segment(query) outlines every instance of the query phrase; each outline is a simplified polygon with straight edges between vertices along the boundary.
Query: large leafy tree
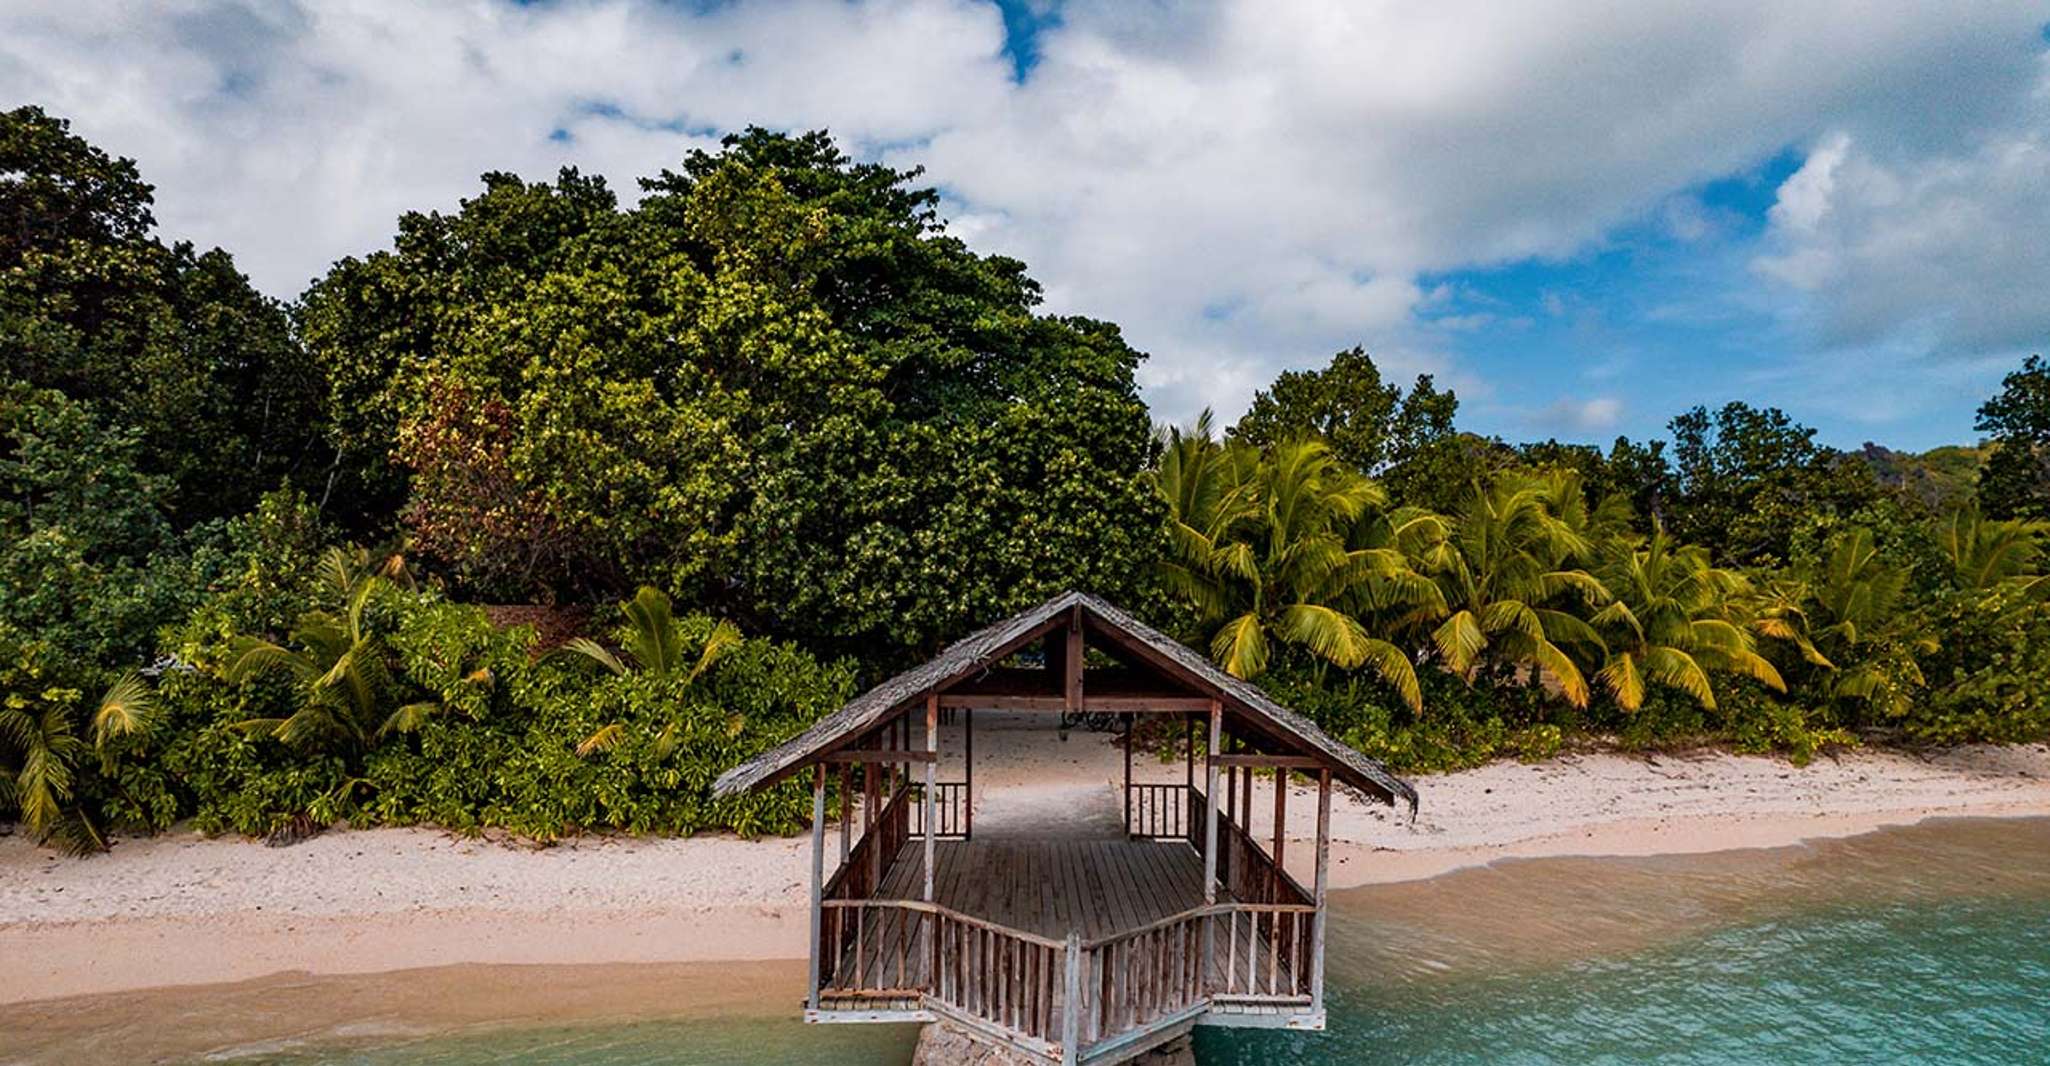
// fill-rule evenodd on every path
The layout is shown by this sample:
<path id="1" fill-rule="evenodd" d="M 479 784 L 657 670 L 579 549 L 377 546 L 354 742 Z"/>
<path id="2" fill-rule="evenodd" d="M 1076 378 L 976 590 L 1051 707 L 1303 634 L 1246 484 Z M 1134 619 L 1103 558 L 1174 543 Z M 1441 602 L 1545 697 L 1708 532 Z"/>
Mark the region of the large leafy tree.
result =
<path id="1" fill-rule="evenodd" d="M 1780 410 L 1733 402 L 1713 413 L 1699 406 L 1672 419 L 1672 483 L 1664 518 L 1680 538 L 1709 548 L 1717 557 L 1748 565 L 1769 565 L 1787 560 L 1795 531 L 1816 515 L 1848 515 L 1887 497 L 1866 462 L 1814 442 L 1814 430 L 1793 421 Z"/>
<path id="2" fill-rule="evenodd" d="M 342 263 L 307 294 L 302 322 L 350 425 L 340 474 L 380 507 L 403 508 L 427 550 L 493 596 L 595 598 L 654 583 L 762 630 L 879 662 L 899 659 L 1072 584 L 1128 598 L 1148 573 L 1158 512 L 1140 477 L 1151 452 L 1150 426 L 1133 377 L 1139 357 L 1108 324 L 1036 314 L 1040 291 L 1014 260 L 975 254 L 946 232 L 916 174 L 851 162 L 821 133 L 792 138 L 755 129 L 646 182 L 640 205 L 622 212 L 602 182 L 567 171 L 552 185 L 493 175 L 456 216 L 407 215 L 393 249 Z M 461 396 L 456 417 L 432 398 Z M 520 559 L 516 573 L 477 564 Z"/>
<path id="3" fill-rule="evenodd" d="M 1990 435 L 1995 446 L 1979 474 L 1977 494 L 1980 507 L 1993 518 L 2050 518 L 2050 366 L 2038 355 L 2029 356 L 2021 367 L 2005 376 L 2000 392 L 1980 407 L 1975 429 Z"/>
<path id="4" fill-rule="evenodd" d="M 1321 437 L 1339 460 L 1369 474 L 1410 459 L 1427 447 L 1450 436 L 1458 402 L 1453 392 L 1437 390 L 1431 375 L 1420 375 L 1409 393 L 1383 379 L 1382 372 L 1362 347 L 1339 351 L 1322 370 L 1284 371 L 1269 387 L 1256 393 L 1248 411 L 1230 430 L 1227 437 L 1262 449 L 1305 434 Z"/>
<path id="5" fill-rule="evenodd" d="M 166 478 L 168 511 L 181 523 L 241 513 L 286 477 L 315 477 L 321 443 L 318 377 L 293 339 L 283 307 L 253 290 L 225 252 L 164 244 L 152 235 L 152 192 L 130 160 L 111 157 L 71 133 L 66 122 L 31 106 L 0 113 L 0 377 L 55 391 L 88 405 L 109 431 L 135 433 L 145 472 Z"/>

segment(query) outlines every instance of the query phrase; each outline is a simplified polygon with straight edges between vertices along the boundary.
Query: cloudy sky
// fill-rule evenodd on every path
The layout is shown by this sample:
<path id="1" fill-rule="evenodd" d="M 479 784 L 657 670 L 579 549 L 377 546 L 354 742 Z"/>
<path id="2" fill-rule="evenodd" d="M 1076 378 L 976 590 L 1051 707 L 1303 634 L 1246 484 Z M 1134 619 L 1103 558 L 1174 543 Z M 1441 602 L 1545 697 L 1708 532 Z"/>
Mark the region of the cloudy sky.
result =
<path id="1" fill-rule="evenodd" d="M 1151 358 L 1143 375 L 1158 416 L 1183 420 L 1206 404 L 1231 417 L 1280 369 L 1320 365 L 1335 349 L 1361 343 L 1398 374 L 1432 371 L 1461 391 L 1465 426 L 1514 438 L 1655 435 L 1676 410 L 1738 398 L 1782 407 L 1846 447 L 1870 439 L 1912 448 L 1970 439 L 1973 408 L 2026 353 L 2050 348 L 2050 4 L 1999 2 L 1449 2 L 1014 0 L 411 2 L 407 0 L 13 0 L 0 7 L 0 107 L 31 101 L 70 118 L 88 139 L 141 162 L 167 235 L 229 248 L 262 289 L 289 299 L 336 257 L 386 246 L 401 210 L 453 207 L 489 168 L 545 178 L 566 162 L 606 175 L 618 189 L 743 125 L 830 129 L 854 155 L 927 168 L 957 234 L 1028 262 L 1054 309 L 1114 319 Z"/>

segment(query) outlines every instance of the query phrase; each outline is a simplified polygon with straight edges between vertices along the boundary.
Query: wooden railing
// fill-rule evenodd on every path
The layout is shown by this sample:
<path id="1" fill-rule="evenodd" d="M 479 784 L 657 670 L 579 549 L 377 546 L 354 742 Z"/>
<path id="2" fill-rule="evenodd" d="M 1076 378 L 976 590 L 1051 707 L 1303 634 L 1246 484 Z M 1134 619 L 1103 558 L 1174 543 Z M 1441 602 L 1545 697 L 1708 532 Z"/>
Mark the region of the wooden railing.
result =
<path id="1" fill-rule="evenodd" d="M 968 784 L 964 781 L 956 782 L 937 782 L 934 787 L 935 837 L 939 839 L 966 839 L 969 834 L 970 821 Z M 923 836 L 924 830 L 923 783 L 915 783 L 911 786 L 914 798 L 909 830 L 911 836 Z"/>
<path id="2" fill-rule="evenodd" d="M 928 986 L 929 960 L 919 947 L 927 938 L 928 919 L 914 905 L 904 901 L 833 899 L 821 904 L 820 994 L 833 997 L 908 998 L 921 996 Z"/>
<path id="3" fill-rule="evenodd" d="M 979 1024 L 1043 1054 L 1059 1058 L 1061 1013 L 1065 998 L 1068 944 L 969 916 L 936 904 L 905 900 L 831 900 L 822 905 L 820 999 L 838 1004 L 914 999 L 970 1024 Z"/>
<path id="4" fill-rule="evenodd" d="M 1135 783 L 1128 786 L 1127 805 L 1128 813 L 1127 834 L 1135 839 L 1199 840 L 1201 812 L 1197 803 L 1200 793 L 1184 784 Z"/>
<path id="5" fill-rule="evenodd" d="M 1105 1054 L 1221 1005 L 1286 1013 L 1308 1009 L 1313 1001 L 1316 912 L 1312 897 L 1222 811 L 1218 821 L 1219 886 L 1228 896 L 1136 929 L 1089 941 L 1073 933 L 1064 941 L 1013 929 L 929 902 L 871 898 L 897 852 L 923 828 L 918 785 L 898 789 L 824 893 L 818 945 L 820 1001 L 836 1010 L 904 1010 L 919 1005 L 1055 1061 L 1070 1062 Z M 1133 833 L 1157 839 L 1182 837 L 1199 849 L 1206 830 L 1202 792 L 1183 785 L 1134 785 Z M 936 792 L 936 829 L 949 828 L 948 789 L 967 789 L 947 782 Z"/>
<path id="6" fill-rule="evenodd" d="M 1310 996 L 1315 906 L 1302 904 L 1235 903 L 1228 905 L 1214 932 L 1213 955 L 1222 979 L 1213 974 L 1210 987 L 1212 999 L 1240 1002 L 1308 1003 Z"/>
<path id="7" fill-rule="evenodd" d="M 841 867 L 824 886 L 823 897 L 828 900 L 843 899 L 862 900 L 874 896 L 887 876 L 904 843 L 910 839 L 913 796 L 911 785 L 900 786 L 883 806 L 874 825 L 867 827 Z"/>
<path id="8" fill-rule="evenodd" d="M 1088 942 L 1082 946 L 1083 1009 L 1076 1035 L 1083 1047 L 1091 1046 L 1186 1016 L 1206 1002 L 1206 989 L 1201 961 L 1204 924 L 1229 911 L 1229 905 L 1212 905 L 1193 909 L 1141 928 Z"/>
<path id="9" fill-rule="evenodd" d="M 934 911 L 933 977 L 928 994 L 934 1005 L 956 1015 L 991 1023 L 1016 1036 L 1054 1048 L 1061 1039 L 1058 1010 L 1065 997 L 1066 944 L 936 907 Z"/>
<path id="10" fill-rule="evenodd" d="M 1270 855 L 1259 846 L 1247 832 L 1227 815 L 1219 820 L 1218 851 L 1218 880 L 1232 898 L 1238 901 L 1306 905 L 1314 904 L 1314 896 L 1274 863 Z"/>

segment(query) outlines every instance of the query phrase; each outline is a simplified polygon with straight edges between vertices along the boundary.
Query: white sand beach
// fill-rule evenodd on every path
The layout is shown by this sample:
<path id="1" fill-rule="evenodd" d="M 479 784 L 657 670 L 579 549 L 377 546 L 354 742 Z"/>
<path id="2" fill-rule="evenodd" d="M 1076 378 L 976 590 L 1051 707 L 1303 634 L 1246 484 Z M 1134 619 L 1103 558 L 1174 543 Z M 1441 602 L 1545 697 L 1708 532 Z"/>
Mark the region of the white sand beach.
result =
<path id="1" fill-rule="evenodd" d="M 803 958 L 809 838 L 748 841 L 721 834 L 682 839 L 585 838 L 544 847 L 422 830 L 331 831 L 287 848 L 183 832 L 119 841 L 109 854 L 81 860 L 62 857 L 17 835 L 0 839 L 0 949 L 16 978 L 0 988 L 0 1003 L 151 987 L 236 981 L 281 972 L 365 973 L 462 963 L 636 963 Z M 1798 769 L 1778 759 L 1707 752 L 1687 756 L 1569 755 L 1533 765 L 1503 762 L 1460 773 L 1414 778 L 1422 802 L 1417 817 L 1341 794 L 1333 806 L 1333 887 L 1417 879 L 1506 858 L 1577 855 L 1640 855 L 1783 846 L 1945 816 L 2050 815 L 2050 745 L 1963 748 L 1927 755 L 1857 750 Z M 1122 756 L 1105 736 L 1078 732 L 1061 742 L 1049 730 L 1021 727 L 1008 739 L 1000 722 L 977 728 L 977 831 L 1092 831 L 1114 805 Z M 1291 840 L 1314 840 L 1315 791 L 1298 785 L 1288 804 Z M 1180 781 L 1184 768 L 1141 758 L 1136 773 L 1141 780 Z M 1264 782 L 1253 806 L 1255 835 L 1270 833 L 1272 802 Z M 1291 847 L 1288 864 L 1307 873 L 1311 847 Z"/>

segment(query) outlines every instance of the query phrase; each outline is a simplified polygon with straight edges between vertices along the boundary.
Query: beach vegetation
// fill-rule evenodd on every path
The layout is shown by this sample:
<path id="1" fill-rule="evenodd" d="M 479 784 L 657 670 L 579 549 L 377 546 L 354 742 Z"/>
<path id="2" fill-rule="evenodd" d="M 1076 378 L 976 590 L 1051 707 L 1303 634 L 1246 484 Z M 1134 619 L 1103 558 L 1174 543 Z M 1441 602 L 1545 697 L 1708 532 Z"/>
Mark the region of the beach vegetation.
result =
<path id="1" fill-rule="evenodd" d="M 162 241 L 139 169 L 31 106 L 0 113 L 0 812 L 36 838 L 80 850 L 177 824 L 288 841 L 331 824 L 435 826 L 548 840 L 581 833 L 789 832 L 809 814 L 801 785 L 714 800 L 709 784 L 723 770 L 795 735 L 856 693 L 987 623 L 1074 587 L 1117 601 L 1396 769 L 1423 772 L 1599 745 L 1651 750 L 1709 743 L 1805 760 L 1839 745 L 2015 742 L 2050 737 L 2050 606 L 2042 522 L 2050 519 L 2050 366 L 2029 358 L 1979 413 L 1986 440 L 1922 454 L 1830 448 L 1785 412 L 1738 403 L 1681 411 L 1655 440 L 1513 442 L 1462 429 L 1458 396 L 1426 375 L 1400 386 L 1359 346 L 1279 376 L 1232 426 L 1156 427 L 1137 385 L 1142 356 L 1112 323 L 1048 311 L 1024 264 L 961 241 L 918 172 L 853 161 L 826 135 L 747 130 L 647 178 L 632 198 L 571 167 L 544 181 L 493 172 L 455 209 L 402 214 L 387 245 L 341 259 L 288 304 L 256 292 L 225 252 Z"/>

